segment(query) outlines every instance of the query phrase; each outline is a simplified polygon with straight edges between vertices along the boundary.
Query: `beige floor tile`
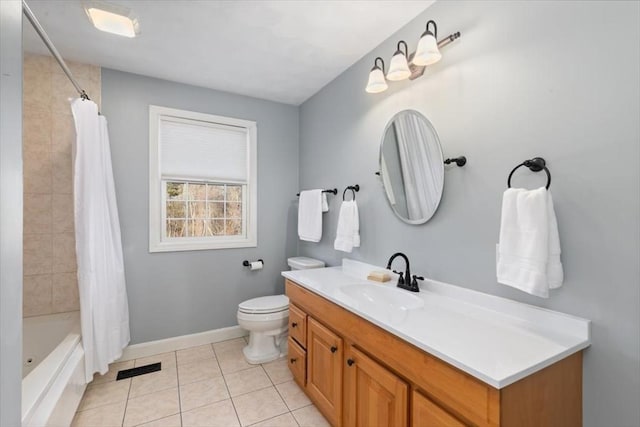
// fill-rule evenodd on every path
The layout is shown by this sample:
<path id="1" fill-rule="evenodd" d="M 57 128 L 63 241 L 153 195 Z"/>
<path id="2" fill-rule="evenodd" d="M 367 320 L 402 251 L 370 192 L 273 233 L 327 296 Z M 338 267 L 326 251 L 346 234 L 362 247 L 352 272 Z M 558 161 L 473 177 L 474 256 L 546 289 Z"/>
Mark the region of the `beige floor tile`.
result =
<path id="1" fill-rule="evenodd" d="M 184 364 L 191 363 L 198 360 L 206 359 L 215 357 L 211 344 L 206 345 L 188 348 L 183 350 L 179 350 L 176 352 L 178 365 Z"/>
<path id="2" fill-rule="evenodd" d="M 103 406 L 76 413 L 71 427 L 118 427 L 122 426 L 126 403 L 125 401 L 117 403 Z"/>
<path id="3" fill-rule="evenodd" d="M 332 427 L 329 423 L 317 409 L 314 405 L 310 405 L 303 408 L 293 411 L 292 413 L 298 423 L 302 427 Z"/>
<path id="4" fill-rule="evenodd" d="M 183 427 L 233 427 L 240 426 L 234 407 L 231 400 L 225 400 L 213 404 L 182 413 Z"/>
<path id="5" fill-rule="evenodd" d="M 138 427 L 182 427 L 181 417 L 180 413 L 175 415 L 164 418 L 152 421 L 151 422 L 138 425 Z"/>
<path id="6" fill-rule="evenodd" d="M 285 414 L 263 421 L 256 424 L 251 425 L 251 427 L 298 427 L 298 424 L 295 419 L 291 413 L 285 413 Z"/>
<path id="7" fill-rule="evenodd" d="M 286 404 L 291 411 L 310 405 L 312 403 L 300 387 L 293 381 L 288 381 L 283 383 L 277 384 L 276 387 L 279 393 L 284 400 Z"/>
<path id="8" fill-rule="evenodd" d="M 222 375 L 216 359 L 215 358 L 205 359 L 178 366 L 178 376 L 179 384 L 182 385 L 204 380 L 218 377 Z"/>
<path id="9" fill-rule="evenodd" d="M 141 358 L 135 360 L 134 366 L 138 367 L 160 362 L 162 369 L 175 368 L 176 366 L 176 356 L 175 352 L 169 352 Z"/>
<path id="10" fill-rule="evenodd" d="M 109 382 L 102 384 L 90 385 L 86 390 L 82 400 L 78 409 L 81 411 L 97 407 L 120 402 L 125 402 L 128 396 L 130 384 L 130 379 L 119 381 Z"/>
<path id="11" fill-rule="evenodd" d="M 180 391 L 181 409 L 183 412 L 224 400 L 229 399 L 229 394 L 223 377 L 219 377 L 180 386 Z"/>
<path id="12" fill-rule="evenodd" d="M 215 352 L 218 358 L 218 362 L 223 373 L 228 374 L 251 368 L 255 366 L 248 363 L 244 358 L 241 348 L 236 348 L 234 349 L 230 349 L 220 352 Z"/>
<path id="13" fill-rule="evenodd" d="M 225 375 L 224 377 L 231 396 L 236 396 L 268 387 L 273 385 L 261 366 L 256 367 Z"/>
<path id="14" fill-rule="evenodd" d="M 133 368 L 134 366 L 134 360 L 119 362 L 109 365 L 109 371 L 103 375 L 98 374 L 94 374 L 93 380 L 90 384 L 93 385 L 101 384 L 106 382 L 115 381 L 118 371 Z"/>
<path id="15" fill-rule="evenodd" d="M 232 398 L 235 407 L 242 426 L 247 426 L 288 412 L 286 405 L 274 387 L 270 387 L 262 390 L 256 391 Z"/>
<path id="16" fill-rule="evenodd" d="M 167 389 L 176 387 L 178 386 L 177 373 L 176 368 L 170 367 L 159 371 L 134 377 L 132 379 L 131 388 L 129 396 L 131 398 Z"/>
<path id="17" fill-rule="evenodd" d="M 174 388 L 145 395 L 128 400 L 124 420 L 124 427 L 134 426 L 167 417 L 176 414 L 180 413 L 178 393 L 178 388 Z"/>
<path id="18" fill-rule="evenodd" d="M 220 352 L 225 352 L 231 350 L 235 350 L 244 348 L 248 343 L 244 340 L 244 336 L 239 338 L 213 343 L 213 349 L 215 350 L 216 354 Z"/>
<path id="19" fill-rule="evenodd" d="M 285 357 L 262 365 L 268 375 L 273 383 L 277 384 L 288 381 L 293 379 L 293 375 L 292 375 L 287 363 L 287 358 Z"/>

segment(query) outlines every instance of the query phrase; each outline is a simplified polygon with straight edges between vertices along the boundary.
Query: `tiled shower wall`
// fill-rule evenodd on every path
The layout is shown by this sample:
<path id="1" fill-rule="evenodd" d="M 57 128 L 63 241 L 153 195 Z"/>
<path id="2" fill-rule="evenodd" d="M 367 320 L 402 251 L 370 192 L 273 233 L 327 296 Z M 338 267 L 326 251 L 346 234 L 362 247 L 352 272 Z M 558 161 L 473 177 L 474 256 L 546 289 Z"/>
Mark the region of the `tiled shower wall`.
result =
<path id="1" fill-rule="evenodd" d="M 23 75 L 23 150 L 24 172 L 24 248 L 23 317 L 79 310 L 78 291 L 77 285 L 73 209 L 72 156 L 72 146 L 75 134 L 69 99 L 78 97 L 77 93 L 53 57 L 25 53 Z M 74 75 L 91 99 L 100 105 L 100 82 L 101 76 L 99 67 L 66 61 Z"/>

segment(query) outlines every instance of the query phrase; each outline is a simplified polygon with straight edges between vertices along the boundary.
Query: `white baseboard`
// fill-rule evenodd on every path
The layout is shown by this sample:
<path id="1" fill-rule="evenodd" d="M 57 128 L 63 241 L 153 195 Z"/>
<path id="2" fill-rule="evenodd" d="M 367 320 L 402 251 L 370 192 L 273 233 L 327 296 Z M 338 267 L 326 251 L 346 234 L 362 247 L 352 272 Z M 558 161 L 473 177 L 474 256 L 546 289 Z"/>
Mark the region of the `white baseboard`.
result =
<path id="1" fill-rule="evenodd" d="M 124 349 L 122 357 L 117 361 L 125 361 L 183 349 L 195 346 L 203 345 L 227 340 L 242 337 L 249 335 L 247 331 L 236 325 L 236 326 L 229 327 L 197 333 L 131 345 Z"/>

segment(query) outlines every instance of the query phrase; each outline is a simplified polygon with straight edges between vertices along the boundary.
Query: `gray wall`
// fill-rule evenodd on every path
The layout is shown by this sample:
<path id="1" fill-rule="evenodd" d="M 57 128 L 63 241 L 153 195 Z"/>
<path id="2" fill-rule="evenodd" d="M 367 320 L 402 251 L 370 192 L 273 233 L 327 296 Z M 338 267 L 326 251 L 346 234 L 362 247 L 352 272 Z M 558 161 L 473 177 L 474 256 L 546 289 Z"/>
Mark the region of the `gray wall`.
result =
<path id="1" fill-rule="evenodd" d="M 102 69 L 102 112 L 108 119 L 114 172 L 121 224 L 131 324 L 132 344 L 236 325 L 237 304 L 249 298 L 283 292 L 283 282 L 279 273 L 286 268 L 286 258 L 296 253 L 295 211 L 293 201 L 298 190 L 298 109 L 292 106 L 110 70 Z M 258 129 L 258 248 L 160 253 L 149 254 L 148 249 L 148 119 L 148 109 L 151 104 L 256 121 Z M 251 272 L 241 264 L 244 259 L 252 260 L 264 258 L 265 269 Z"/>
<path id="2" fill-rule="evenodd" d="M 340 197 L 333 198 L 321 244 L 299 243 L 299 254 L 320 258 L 335 266 L 345 256 L 383 265 L 394 251 L 405 251 L 412 261 L 412 270 L 442 281 L 591 319 L 593 344 L 585 353 L 584 376 L 584 410 L 586 426 L 637 426 L 639 418 L 640 384 L 640 290 L 640 201 L 639 148 L 640 2 L 444 2 L 436 3 L 301 106 L 300 187 L 343 187 L 358 183 L 362 247 L 349 256 L 332 249 Z M 564 286 L 546 301 L 496 283 L 495 250 L 499 229 L 501 198 L 509 171 L 522 160 L 536 156 L 546 157 L 553 177 L 552 188 L 559 225 L 566 279 Z M 463 168 L 446 167 L 443 201 L 431 221 L 421 226 L 404 225 L 389 209 L 377 176 L 379 143 L 387 120 L 401 109 L 415 109 L 428 116 L 439 133 L 446 158 L 465 154 L 470 162 Z M 443 50 L 443 61 L 429 68 L 420 80 L 390 83 L 390 90 L 374 96 L 363 91 L 375 56 L 382 56 L 388 64 L 397 41 L 404 38 L 414 50 L 428 18 L 437 20 L 441 38 L 459 29 L 463 37 Z M 516 186 L 538 187 L 545 182 L 543 175 L 519 171 L 513 182 Z"/>
<path id="3" fill-rule="evenodd" d="M 22 10 L 20 1 L 0 1 L 0 102 L 0 426 L 19 426 L 21 421 L 22 337 L 22 162 Z"/>

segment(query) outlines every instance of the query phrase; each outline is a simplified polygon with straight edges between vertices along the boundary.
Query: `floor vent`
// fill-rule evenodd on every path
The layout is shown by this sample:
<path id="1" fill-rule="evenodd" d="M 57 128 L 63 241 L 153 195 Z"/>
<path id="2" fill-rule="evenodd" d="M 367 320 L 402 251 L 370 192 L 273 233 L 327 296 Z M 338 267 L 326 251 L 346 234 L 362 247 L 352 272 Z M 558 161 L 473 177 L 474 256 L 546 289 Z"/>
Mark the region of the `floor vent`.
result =
<path id="1" fill-rule="evenodd" d="M 156 372 L 161 370 L 161 363 L 160 362 L 138 367 L 133 368 L 119 371 L 116 380 L 120 380 L 142 375 L 151 373 Z"/>

